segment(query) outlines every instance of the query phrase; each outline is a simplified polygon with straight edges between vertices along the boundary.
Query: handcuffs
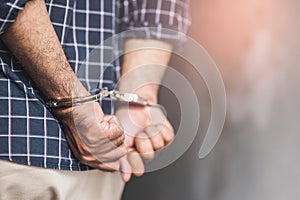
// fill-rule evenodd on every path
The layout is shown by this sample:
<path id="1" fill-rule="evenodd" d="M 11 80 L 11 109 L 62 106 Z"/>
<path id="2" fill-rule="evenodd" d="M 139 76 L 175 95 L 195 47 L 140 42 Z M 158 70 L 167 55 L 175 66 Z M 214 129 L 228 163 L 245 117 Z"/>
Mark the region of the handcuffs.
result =
<path id="1" fill-rule="evenodd" d="M 160 107 L 161 107 L 161 105 L 156 103 L 150 102 L 146 99 L 141 97 L 136 94 L 132 93 L 121 93 L 116 90 L 111 90 L 109 91 L 107 87 L 99 89 L 98 89 L 94 91 L 91 95 L 83 97 L 70 98 L 58 99 L 53 99 L 46 102 L 45 103 L 46 106 L 51 109 L 60 108 L 66 108 L 78 106 L 88 103 L 92 102 L 96 102 L 106 97 L 108 97 L 115 101 L 120 102 L 131 103 L 143 106 Z"/>

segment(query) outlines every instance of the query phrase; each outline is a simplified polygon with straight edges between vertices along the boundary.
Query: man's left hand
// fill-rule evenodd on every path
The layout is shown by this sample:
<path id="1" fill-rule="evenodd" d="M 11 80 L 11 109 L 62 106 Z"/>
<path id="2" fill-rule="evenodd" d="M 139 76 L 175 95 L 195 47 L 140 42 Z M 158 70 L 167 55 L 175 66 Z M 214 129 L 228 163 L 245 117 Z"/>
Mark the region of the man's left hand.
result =
<path id="1" fill-rule="evenodd" d="M 132 174 L 136 176 L 141 176 L 144 172 L 144 165 L 143 161 L 147 162 L 153 159 L 157 150 L 161 150 L 166 146 L 173 140 L 174 136 L 174 132 L 172 126 L 163 113 L 161 109 L 155 107 L 132 105 L 120 107 L 116 113 L 116 115 L 119 119 L 124 129 L 125 137 L 125 144 L 127 148 L 131 149 L 127 155 L 121 159 L 121 165 L 122 177 L 125 182 L 129 181 Z"/>

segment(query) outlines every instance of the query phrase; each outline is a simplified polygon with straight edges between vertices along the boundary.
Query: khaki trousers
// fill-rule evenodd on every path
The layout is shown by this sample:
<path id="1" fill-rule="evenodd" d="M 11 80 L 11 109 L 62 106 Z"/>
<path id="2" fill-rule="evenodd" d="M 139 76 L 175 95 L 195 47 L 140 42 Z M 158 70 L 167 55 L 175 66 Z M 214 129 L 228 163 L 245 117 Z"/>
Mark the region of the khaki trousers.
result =
<path id="1" fill-rule="evenodd" d="M 121 178 L 119 173 L 115 173 L 105 172 L 98 170 L 83 171 L 77 172 L 46 169 L 21 165 L 6 161 L 0 160 L 0 200 L 45 200 L 78 200 L 117 200 L 121 199 L 121 195 L 124 187 L 124 183 Z"/>

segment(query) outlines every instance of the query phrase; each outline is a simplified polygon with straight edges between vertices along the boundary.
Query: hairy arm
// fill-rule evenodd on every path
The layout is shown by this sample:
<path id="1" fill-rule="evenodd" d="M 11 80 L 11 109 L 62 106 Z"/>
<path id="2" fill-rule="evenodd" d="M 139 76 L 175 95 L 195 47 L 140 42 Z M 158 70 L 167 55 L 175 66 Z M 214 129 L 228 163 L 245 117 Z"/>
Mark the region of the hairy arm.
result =
<path id="1" fill-rule="evenodd" d="M 83 96 L 88 94 L 84 87 L 79 82 L 68 62 L 57 36 L 51 23 L 45 4 L 43 0 L 34 0 L 27 3 L 24 10 L 19 12 L 19 14 L 16 20 L 4 33 L 1 38 L 10 49 L 14 55 L 18 58 L 34 83 L 46 98 L 69 98 L 73 96 Z"/>
<path id="2" fill-rule="evenodd" d="M 24 10 L 20 11 L 16 20 L 1 36 L 1 38 L 11 51 L 21 62 L 26 72 L 34 83 L 34 85 L 47 99 L 68 98 L 84 96 L 89 94 L 79 81 L 69 64 L 51 22 L 43 0 L 32 0 L 26 4 Z M 123 146 L 124 137 L 122 128 L 114 116 L 104 116 L 101 108 L 98 103 L 91 103 L 82 106 L 65 109 L 54 110 L 53 113 L 58 119 L 65 134 L 72 151 L 79 161 L 93 167 L 105 170 L 115 170 L 119 167 L 117 160 L 124 155 L 126 150 Z"/>

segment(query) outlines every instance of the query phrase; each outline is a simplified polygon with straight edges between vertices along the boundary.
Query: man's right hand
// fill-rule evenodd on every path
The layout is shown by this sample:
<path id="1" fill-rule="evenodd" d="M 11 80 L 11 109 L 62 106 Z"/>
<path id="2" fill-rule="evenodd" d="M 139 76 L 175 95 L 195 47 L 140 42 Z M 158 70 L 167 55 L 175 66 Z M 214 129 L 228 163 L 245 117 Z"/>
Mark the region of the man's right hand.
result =
<path id="1" fill-rule="evenodd" d="M 15 57 L 19 60 L 34 86 L 38 89 L 45 99 L 50 99 L 69 98 L 90 95 L 80 82 L 69 64 L 51 21 L 44 0 L 33 0 L 28 2 L 23 10 L 19 12 L 15 22 L 9 27 L 5 31 L 0 38 L 7 46 Z M 76 158 L 83 163 L 96 168 L 110 171 L 117 170 L 119 165 L 118 159 L 123 156 L 126 152 L 123 142 L 124 138 L 123 131 L 116 118 L 111 116 L 105 117 L 98 103 L 84 105 L 67 109 L 55 110 L 53 113 L 57 118 L 60 123 L 70 147 Z"/>
<path id="2" fill-rule="evenodd" d="M 107 171 L 115 171 L 119 169 L 119 159 L 127 153 L 124 143 L 124 132 L 122 127 L 118 120 L 115 116 L 104 116 L 101 108 L 98 103 L 90 103 L 87 104 L 62 110 L 55 110 L 54 112 L 60 123 L 73 154 L 80 162 L 95 168 Z"/>

